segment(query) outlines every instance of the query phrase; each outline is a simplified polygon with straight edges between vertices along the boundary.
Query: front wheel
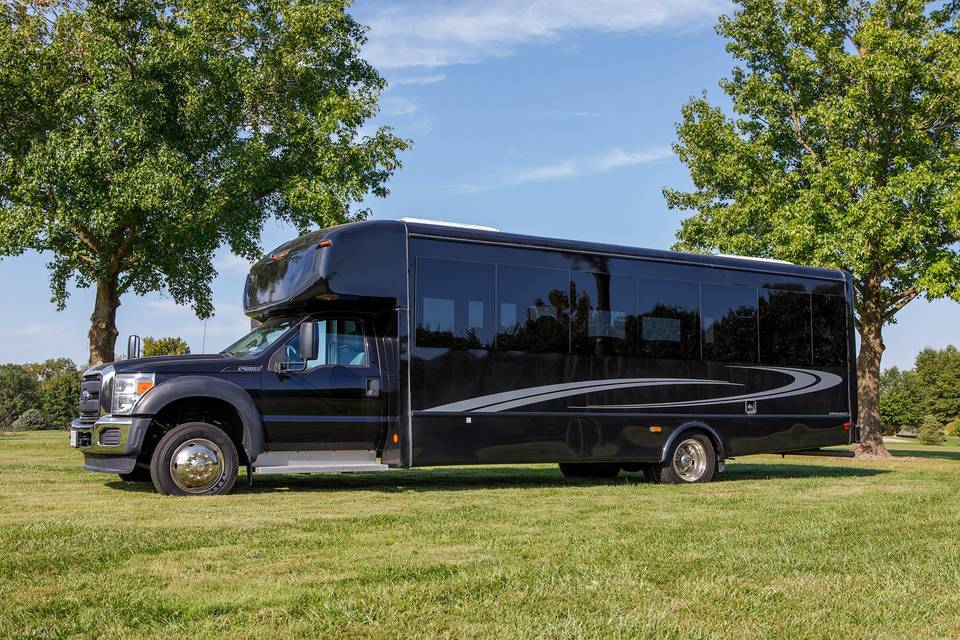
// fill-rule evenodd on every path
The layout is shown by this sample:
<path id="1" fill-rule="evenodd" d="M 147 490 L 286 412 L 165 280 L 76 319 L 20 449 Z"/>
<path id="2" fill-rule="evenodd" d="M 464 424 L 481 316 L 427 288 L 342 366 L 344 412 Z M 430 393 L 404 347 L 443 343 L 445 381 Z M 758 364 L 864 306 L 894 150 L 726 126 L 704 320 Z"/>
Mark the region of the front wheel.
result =
<path id="1" fill-rule="evenodd" d="M 711 481 L 716 469 L 716 453 L 711 441 L 707 436 L 699 433 L 694 433 L 678 439 L 673 445 L 665 462 L 648 466 L 643 470 L 647 479 L 656 482 L 673 484 L 696 483 L 705 483 Z"/>
<path id="2" fill-rule="evenodd" d="M 193 422 L 180 425 L 168 432 L 162 437 L 153 454 L 150 467 L 154 486 L 161 495 L 216 495 L 228 493 L 235 483 L 238 471 L 238 452 L 232 440 L 220 429 L 207 423 Z"/>

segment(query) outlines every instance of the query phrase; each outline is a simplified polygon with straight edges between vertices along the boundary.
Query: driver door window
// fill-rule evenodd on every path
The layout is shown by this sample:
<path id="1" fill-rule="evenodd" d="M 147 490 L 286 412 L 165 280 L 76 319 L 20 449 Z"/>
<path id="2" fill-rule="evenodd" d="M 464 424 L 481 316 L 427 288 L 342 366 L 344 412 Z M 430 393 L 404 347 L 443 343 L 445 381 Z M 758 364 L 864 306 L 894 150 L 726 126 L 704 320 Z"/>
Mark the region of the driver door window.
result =
<path id="1" fill-rule="evenodd" d="M 309 370 L 317 367 L 337 365 L 346 366 L 368 366 L 368 357 L 366 344 L 361 321 L 353 319 L 326 319 L 313 322 L 317 323 L 318 357 L 307 362 L 306 369 Z M 294 335 L 285 346 L 285 355 L 287 360 L 293 362 L 302 360 L 299 348 L 299 335 Z"/>

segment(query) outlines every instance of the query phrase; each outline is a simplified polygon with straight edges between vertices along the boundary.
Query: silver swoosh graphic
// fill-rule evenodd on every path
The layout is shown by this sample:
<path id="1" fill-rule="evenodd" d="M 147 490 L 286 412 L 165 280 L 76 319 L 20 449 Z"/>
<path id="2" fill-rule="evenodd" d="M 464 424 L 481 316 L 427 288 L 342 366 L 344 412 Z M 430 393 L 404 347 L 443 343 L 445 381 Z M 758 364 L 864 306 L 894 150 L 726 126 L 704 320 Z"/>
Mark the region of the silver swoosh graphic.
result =
<path id="1" fill-rule="evenodd" d="M 738 366 L 733 368 L 749 369 L 779 372 L 793 377 L 792 381 L 786 385 L 773 389 L 756 393 L 716 398 L 675 402 L 609 405 L 587 405 L 568 408 L 575 409 L 634 409 L 690 407 L 736 403 L 748 400 L 758 400 L 782 398 L 813 393 L 831 388 L 842 382 L 841 377 L 831 373 L 813 370 L 779 367 L 745 366 Z"/>
<path id="2" fill-rule="evenodd" d="M 680 378 L 625 378 L 591 381 L 583 381 L 539 386 L 481 396 L 438 406 L 424 410 L 428 412 L 496 412 L 555 399 L 589 393 L 626 388 L 671 385 L 717 385 L 742 386 L 742 384 L 719 380 Z"/>

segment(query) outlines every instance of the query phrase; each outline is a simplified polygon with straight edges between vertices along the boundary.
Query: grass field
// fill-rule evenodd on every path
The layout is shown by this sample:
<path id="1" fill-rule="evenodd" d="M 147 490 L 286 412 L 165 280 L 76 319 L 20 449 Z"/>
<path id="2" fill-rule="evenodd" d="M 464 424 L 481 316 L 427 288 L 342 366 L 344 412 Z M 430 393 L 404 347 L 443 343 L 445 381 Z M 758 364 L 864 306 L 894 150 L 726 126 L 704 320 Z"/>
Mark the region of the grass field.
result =
<path id="1" fill-rule="evenodd" d="M 259 478 L 252 490 L 240 484 L 232 495 L 208 499 L 163 498 L 146 486 L 82 471 L 80 455 L 66 448 L 64 433 L 0 434 L 0 638 L 420 638 L 424 637 L 583 638 L 960 638 L 960 446 L 894 445 L 902 459 L 875 464 L 843 459 L 763 456 L 732 461 L 717 483 L 694 486 L 656 486 L 627 475 L 615 481 L 571 481 L 548 465 L 397 471 L 379 475 Z"/>

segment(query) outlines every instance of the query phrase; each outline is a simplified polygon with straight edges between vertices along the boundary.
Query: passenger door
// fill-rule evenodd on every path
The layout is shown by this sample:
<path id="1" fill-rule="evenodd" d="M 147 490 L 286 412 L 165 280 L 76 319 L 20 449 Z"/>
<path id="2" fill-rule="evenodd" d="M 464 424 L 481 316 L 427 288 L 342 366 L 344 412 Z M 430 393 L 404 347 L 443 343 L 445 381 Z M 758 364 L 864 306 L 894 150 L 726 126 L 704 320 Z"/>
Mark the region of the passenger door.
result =
<path id="1" fill-rule="evenodd" d="M 383 421 L 383 397 L 376 344 L 368 323 L 358 318 L 321 318 L 307 321 L 317 323 L 318 354 L 316 359 L 304 362 L 300 355 L 299 335 L 292 336 L 272 355 L 267 370 L 263 374 L 262 403 L 267 448 L 273 450 L 375 449 L 380 441 Z"/>

